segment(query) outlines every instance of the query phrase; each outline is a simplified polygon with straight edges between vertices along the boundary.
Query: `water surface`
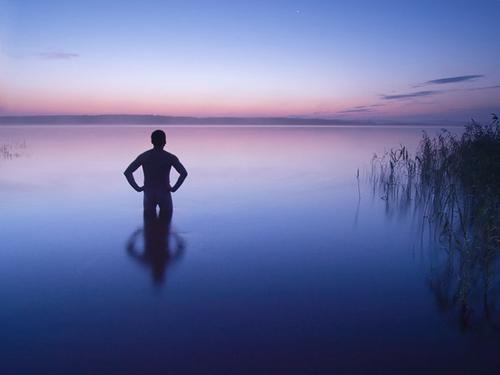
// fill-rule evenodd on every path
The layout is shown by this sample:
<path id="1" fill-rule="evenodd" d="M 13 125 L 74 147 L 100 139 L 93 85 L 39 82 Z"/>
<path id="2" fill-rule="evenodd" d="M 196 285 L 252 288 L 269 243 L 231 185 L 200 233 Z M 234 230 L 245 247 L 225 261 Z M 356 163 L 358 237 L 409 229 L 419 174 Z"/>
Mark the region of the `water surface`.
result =
<path id="1" fill-rule="evenodd" d="M 373 154 L 404 144 L 414 149 L 423 130 L 417 127 L 165 127 L 168 150 L 178 155 L 190 173 L 183 187 L 174 194 L 174 216 L 169 238 L 162 245 L 170 251 L 167 257 L 145 261 L 140 257 L 151 236 L 165 236 L 166 232 L 144 229 L 140 195 L 130 188 L 121 173 L 134 157 L 149 147 L 150 127 L 0 126 L 0 146 L 5 146 L 0 158 L 0 226 L 1 230 L 0 283 L 3 372 L 71 373 L 103 371 L 190 373 L 438 373 L 497 373 L 500 344 L 495 327 L 484 327 L 483 320 L 465 327 L 453 306 L 445 306 L 433 290 L 435 270 L 443 256 L 431 240 L 419 239 L 414 217 L 392 210 L 372 189 L 366 178 Z M 359 191 L 355 173 L 360 169 Z"/>

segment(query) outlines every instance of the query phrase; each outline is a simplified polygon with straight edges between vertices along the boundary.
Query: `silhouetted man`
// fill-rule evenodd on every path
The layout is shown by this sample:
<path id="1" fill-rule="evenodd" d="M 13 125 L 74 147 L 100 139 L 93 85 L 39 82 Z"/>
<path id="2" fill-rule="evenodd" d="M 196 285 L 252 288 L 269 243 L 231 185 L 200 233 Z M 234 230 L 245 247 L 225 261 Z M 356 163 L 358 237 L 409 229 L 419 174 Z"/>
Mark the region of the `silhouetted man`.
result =
<path id="1" fill-rule="evenodd" d="M 167 218 L 171 217 L 173 211 L 171 193 L 177 191 L 184 181 L 187 176 L 187 171 L 176 156 L 168 152 L 163 150 L 166 143 L 166 138 L 165 133 L 161 130 L 155 130 L 151 135 L 151 141 L 154 147 L 138 156 L 128 167 L 124 173 L 130 185 L 138 192 L 144 191 L 144 214 L 147 216 L 156 216 L 156 206 L 160 207 L 160 215 Z M 133 174 L 141 165 L 144 173 L 144 187 L 139 187 L 135 180 Z M 173 187 L 170 184 L 170 173 L 172 166 L 179 173 L 179 177 Z"/>

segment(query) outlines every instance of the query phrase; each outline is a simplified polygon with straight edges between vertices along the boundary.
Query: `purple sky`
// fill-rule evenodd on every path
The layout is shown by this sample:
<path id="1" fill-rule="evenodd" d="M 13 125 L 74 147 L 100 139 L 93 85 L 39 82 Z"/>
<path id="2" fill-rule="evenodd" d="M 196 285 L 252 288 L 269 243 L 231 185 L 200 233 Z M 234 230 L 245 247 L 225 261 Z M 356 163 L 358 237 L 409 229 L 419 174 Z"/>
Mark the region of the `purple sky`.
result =
<path id="1" fill-rule="evenodd" d="M 488 114 L 500 108 L 500 36 L 498 28 L 500 0 L 468 1 L 310 1 L 116 1 L 0 1 L 0 114 L 95 114 L 118 113 L 212 116 L 301 116 L 356 119 L 459 120 Z"/>

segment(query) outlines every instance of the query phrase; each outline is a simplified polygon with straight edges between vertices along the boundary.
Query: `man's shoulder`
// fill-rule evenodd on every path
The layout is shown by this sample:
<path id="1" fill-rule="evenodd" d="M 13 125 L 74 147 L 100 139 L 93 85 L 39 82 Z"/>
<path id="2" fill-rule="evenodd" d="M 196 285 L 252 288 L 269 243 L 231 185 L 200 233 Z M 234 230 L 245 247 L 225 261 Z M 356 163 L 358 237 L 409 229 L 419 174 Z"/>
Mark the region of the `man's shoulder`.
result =
<path id="1" fill-rule="evenodd" d="M 151 149 L 149 150 L 148 150 L 140 154 L 139 154 L 137 158 L 141 160 L 143 160 L 143 159 L 148 157 L 150 154 L 151 156 L 151 154 L 153 150 Z"/>
<path id="2" fill-rule="evenodd" d="M 171 153 L 167 151 L 163 150 L 165 157 L 172 161 L 174 161 L 178 160 L 178 157 L 172 153 Z"/>

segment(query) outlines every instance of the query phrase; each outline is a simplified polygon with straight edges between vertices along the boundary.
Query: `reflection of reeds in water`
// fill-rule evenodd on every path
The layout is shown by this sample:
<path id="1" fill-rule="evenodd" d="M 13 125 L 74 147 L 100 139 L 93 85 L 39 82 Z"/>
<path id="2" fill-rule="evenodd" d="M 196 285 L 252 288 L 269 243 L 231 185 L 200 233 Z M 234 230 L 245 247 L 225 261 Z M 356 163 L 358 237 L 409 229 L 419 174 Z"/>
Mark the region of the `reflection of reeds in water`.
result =
<path id="1" fill-rule="evenodd" d="M 462 328 L 488 328 L 488 332 L 500 322 L 500 311 L 495 304 L 500 295 L 499 265 L 500 237 L 500 123 L 495 115 L 491 124 L 483 126 L 474 122 L 466 127 L 464 135 L 457 137 L 444 130 L 437 138 L 431 138 L 424 132 L 416 157 L 411 157 L 404 146 L 372 160 L 371 180 L 374 194 L 379 194 L 386 202 L 386 210 L 389 215 L 412 215 L 418 219 L 421 233 L 427 230 L 436 241 L 440 254 L 436 257 L 429 278 L 429 284 L 441 309 L 458 313 Z"/>
<path id="2" fill-rule="evenodd" d="M 0 158 L 6 160 L 11 160 L 23 156 L 24 152 L 24 151 L 27 147 L 25 141 L 24 140 L 21 142 L 0 144 Z"/>

